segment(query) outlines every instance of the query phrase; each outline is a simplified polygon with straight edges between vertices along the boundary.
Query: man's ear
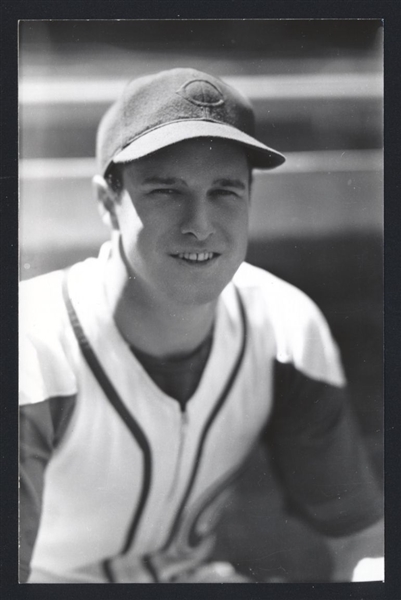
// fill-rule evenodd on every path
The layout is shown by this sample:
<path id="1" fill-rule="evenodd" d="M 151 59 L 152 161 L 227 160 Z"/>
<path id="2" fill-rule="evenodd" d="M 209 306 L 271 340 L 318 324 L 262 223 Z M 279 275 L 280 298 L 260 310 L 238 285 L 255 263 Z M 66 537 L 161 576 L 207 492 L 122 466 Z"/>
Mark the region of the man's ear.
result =
<path id="1" fill-rule="evenodd" d="M 103 177 L 99 175 L 95 175 L 92 180 L 93 190 L 98 203 L 98 207 L 102 220 L 111 230 L 119 230 L 119 225 L 115 207 L 117 200 L 117 194 Z"/>
<path id="2" fill-rule="evenodd" d="M 249 195 L 250 199 L 251 199 L 253 187 L 254 179 L 254 173 L 252 169 L 250 170 L 249 179 Z"/>

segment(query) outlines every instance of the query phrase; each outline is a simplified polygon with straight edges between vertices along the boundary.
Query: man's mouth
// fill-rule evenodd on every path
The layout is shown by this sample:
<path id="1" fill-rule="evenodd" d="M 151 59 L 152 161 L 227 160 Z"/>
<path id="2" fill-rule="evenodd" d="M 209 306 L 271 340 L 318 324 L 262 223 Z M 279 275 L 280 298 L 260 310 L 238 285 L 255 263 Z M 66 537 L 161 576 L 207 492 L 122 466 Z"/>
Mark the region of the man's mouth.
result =
<path id="1" fill-rule="evenodd" d="M 205 263 L 211 261 L 219 255 L 217 253 L 205 251 L 200 252 L 186 252 L 178 253 L 176 256 L 179 258 L 191 263 Z"/>

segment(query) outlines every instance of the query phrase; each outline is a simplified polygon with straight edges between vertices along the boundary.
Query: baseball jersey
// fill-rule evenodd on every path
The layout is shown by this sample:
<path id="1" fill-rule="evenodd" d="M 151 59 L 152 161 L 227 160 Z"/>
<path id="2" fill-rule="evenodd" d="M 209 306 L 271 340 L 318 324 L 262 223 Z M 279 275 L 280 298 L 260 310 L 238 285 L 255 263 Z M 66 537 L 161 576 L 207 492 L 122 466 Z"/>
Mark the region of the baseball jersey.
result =
<path id="1" fill-rule="evenodd" d="M 168 582 L 206 561 L 213 547 L 215 525 L 234 484 L 260 437 L 265 440 L 290 507 L 324 534 L 343 535 L 363 528 L 380 518 L 380 498 L 344 399 L 345 382 L 337 349 L 325 320 L 313 302 L 298 289 L 268 273 L 244 263 L 219 298 L 216 309 L 213 338 L 209 356 L 197 388 L 184 407 L 161 390 L 149 376 L 116 327 L 105 296 L 104 270 L 112 245 L 106 243 L 97 259 L 91 258 L 65 271 L 55 272 L 23 282 L 20 297 L 21 569 L 30 568 L 29 582 L 139 582 Z"/>

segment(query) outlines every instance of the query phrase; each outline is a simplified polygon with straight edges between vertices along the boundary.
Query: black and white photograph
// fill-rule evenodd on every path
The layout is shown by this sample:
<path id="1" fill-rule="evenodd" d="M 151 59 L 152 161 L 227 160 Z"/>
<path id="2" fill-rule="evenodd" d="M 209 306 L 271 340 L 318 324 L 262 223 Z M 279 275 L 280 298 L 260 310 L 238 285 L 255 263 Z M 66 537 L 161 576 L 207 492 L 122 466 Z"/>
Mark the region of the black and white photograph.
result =
<path id="1" fill-rule="evenodd" d="M 18 34 L 19 172 L 19 584 L 336 583 L 385 581 L 384 528 L 383 255 L 384 251 L 383 132 L 383 21 L 367 19 L 20 20 Z"/>

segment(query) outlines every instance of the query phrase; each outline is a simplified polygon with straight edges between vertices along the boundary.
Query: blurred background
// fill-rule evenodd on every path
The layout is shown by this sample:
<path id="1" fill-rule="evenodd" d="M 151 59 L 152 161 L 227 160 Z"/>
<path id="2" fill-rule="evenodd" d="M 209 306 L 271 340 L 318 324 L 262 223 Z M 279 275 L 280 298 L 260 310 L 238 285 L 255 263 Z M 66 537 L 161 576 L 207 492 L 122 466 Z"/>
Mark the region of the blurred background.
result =
<path id="1" fill-rule="evenodd" d="M 258 138 L 287 155 L 287 163 L 276 171 L 255 174 L 248 260 L 300 287 L 320 305 L 340 347 L 350 387 L 352 403 L 379 480 L 383 476 L 382 283 L 383 220 L 382 129 L 383 107 L 383 40 L 380 20 L 164 20 L 156 21 L 20 21 L 19 34 L 20 160 L 20 271 L 22 280 L 67 265 L 96 253 L 109 233 L 99 220 L 90 180 L 96 172 L 94 154 L 97 123 L 130 78 L 174 66 L 191 66 L 226 79 L 252 99 L 256 114 Z M 220 528 L 216 557 L 229 558 L 247 573 L 251 569 L 257 579 L 282 575 L 292 581 L 328 581 L 332 563 L 321 538 L 283 512 L 281 496 L 261 450 L 234 497 Z"/>

